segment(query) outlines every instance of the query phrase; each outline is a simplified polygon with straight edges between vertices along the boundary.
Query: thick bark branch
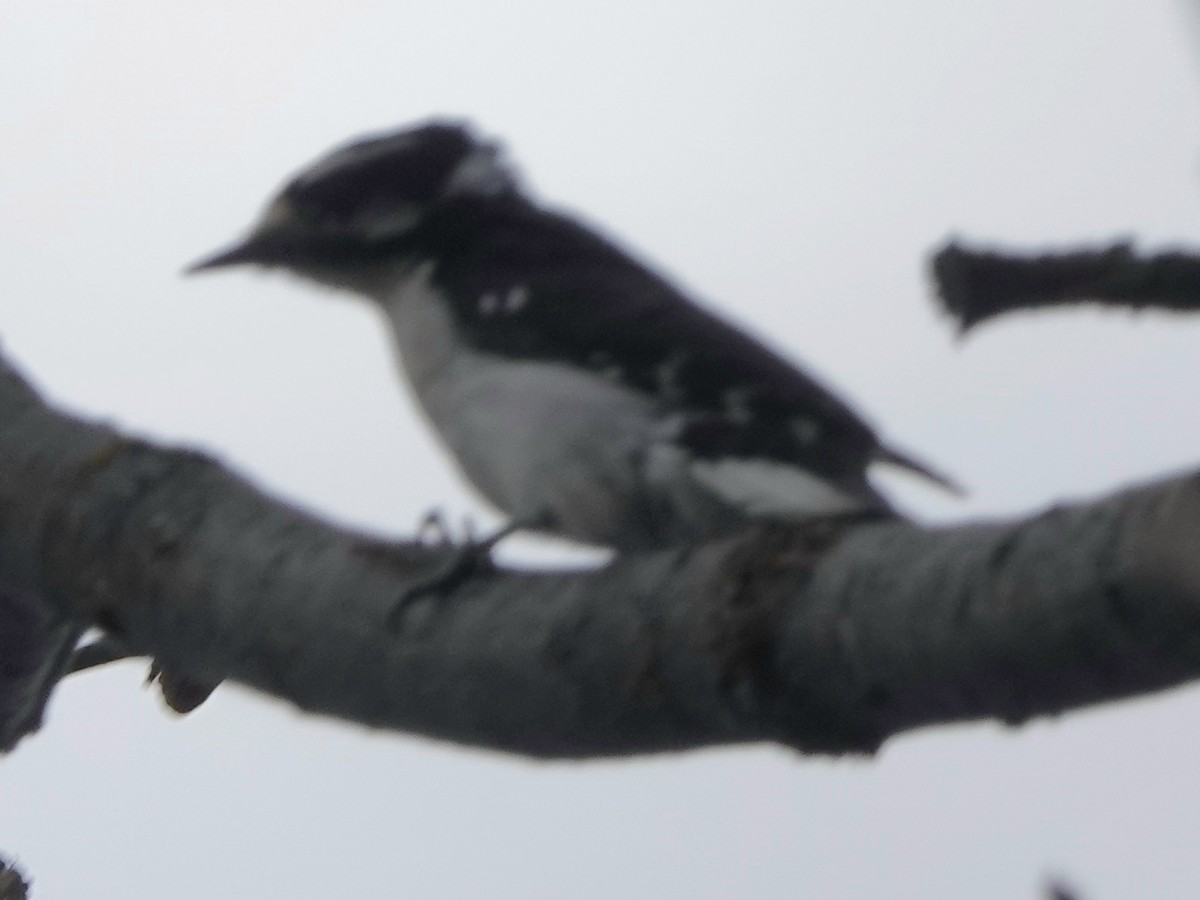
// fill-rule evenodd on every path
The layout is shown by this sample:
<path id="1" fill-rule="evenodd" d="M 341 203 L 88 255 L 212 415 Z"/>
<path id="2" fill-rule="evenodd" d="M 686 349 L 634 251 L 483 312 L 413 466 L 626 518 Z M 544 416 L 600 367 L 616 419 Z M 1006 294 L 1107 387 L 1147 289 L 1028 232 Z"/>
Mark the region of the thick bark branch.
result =
<path id="1" fill-rule="evenodd" d="M 997 717 L 1008 722 L 1179 684 L 1200 674 L 1200 480 L 1189 476 L 1134 490 L 1085 506 L 1054 508 L 1027 521 L 930 530 L 902 523 L 854 527 L 763 528 L 723 543 L 619 560 L 600 571 L 550 574 L 498 571 L 474 579 L 449 594 L 413 602 L 395 635 L 383 623 L 405 584 L 443 562 L 444 553 L 414 544 L 385 544 L 331 527 L 267 498 L 213 462 L 195 453 L 161 450 L 52 411 L 10 371 L 0 376 L 0 583 L 78 627 L 97 623 L 130 647 L 201 683 L 230 678 L 317 712 L 376 726 L 541 757 L 604 756 L 768 740 L 815 752 L 870 752 L 891 734 L 933 723 Z"/>
<path id="2" fill-rule="evenodd" d="M 0 900 L 27 900 L 28 896 L 29 884 L 25 879 L 22 872 L 14 865 L 0 858 Z"/>
<path id="3" fill-rule="evenodd" d="M 1117 243 L 1107 247 L 1028 255 L 992 250 L 971 249 L 951 241 L 931 257 L 931 273 L 944 308 L 955 318 L 962 333 L 983 321 L 1008 312 L 1087 302 L 1138 310 L 1149 308 L 1177 311 L 1196 311 L 1200 306 L 1200 255 L 1179 251 L 1140 256 L 1129 243 Z"/>

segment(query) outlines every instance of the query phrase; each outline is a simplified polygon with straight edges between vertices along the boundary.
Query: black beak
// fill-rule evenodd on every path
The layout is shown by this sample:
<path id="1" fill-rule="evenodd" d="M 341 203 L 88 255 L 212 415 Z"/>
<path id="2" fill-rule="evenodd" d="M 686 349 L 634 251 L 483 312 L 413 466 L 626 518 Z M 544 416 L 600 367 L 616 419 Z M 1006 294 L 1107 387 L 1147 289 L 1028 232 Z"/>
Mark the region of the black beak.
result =
<path id="1" fill-rule="evenodd" d="M 224 249 L 210 256 L 188 265 L 184 270 L 184 274 L 192 274 L 209 270 L 256 261 L 259 257 L 258 249 L 252 239 Z"/>

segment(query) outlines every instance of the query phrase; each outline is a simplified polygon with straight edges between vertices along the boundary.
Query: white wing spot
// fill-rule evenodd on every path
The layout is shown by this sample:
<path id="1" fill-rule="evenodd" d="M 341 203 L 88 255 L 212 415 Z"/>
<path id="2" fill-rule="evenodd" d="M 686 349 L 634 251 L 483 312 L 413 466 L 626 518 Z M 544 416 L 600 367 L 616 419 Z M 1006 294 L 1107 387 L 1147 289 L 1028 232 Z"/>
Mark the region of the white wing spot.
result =
<path id="1" fill-rule="evenodd" d="M 500 308 L 501 303 L 500 299 L 495 293 L 487 292 L 480 296 L 477 307 L 480 314 L 486 317 L 493 316 Z"/>
<path id="2" fill-rule="evenodd" d="M 794 435 L 801 445 L 807 447 L 812 445 L 820 438 L 822 430 L 820 424 L 811 418 L 801 416 L 793 419 L 790 424 Z"/>
<path id="3" fill-rule="evenodd" d="M 668 400 L 675 400 L 680 398 L 683 393 L 682 387 L 679 382 L 681 372 L 688 359 L 687 353 L 683 351 L 675 351 L 662 363 L 657 366 L 655 373 L 658 390 L 661 397 Z"/>
<path id="4" fill-rule="evenodd" d="M 614 383 L 623 384 L 625 379 L 625 369 L 613 360 L 612 355 L 606 351 L 596 350 L 588 354 L 584 361 L 585 366 L 593 371 L 601 379 Z"/>
<path id="5" fill-rule="evenodd" d="M 734 423 L 741 425 L 749 423 L 753 417 L 749 403 L 750 395 L 747 389 L 730 389 L 724 393 L 724 403 L 726 416 Z"/>
<path id="6" fill-rule="evenodd" d="M 529 299 L 529 291 L 527 287 L 523 285 L 519 285 L 511 288 L 506 295 L 504 308 L 507 313 L 512 314 L 517 312 L 523 308 L 527 303 Z"/>

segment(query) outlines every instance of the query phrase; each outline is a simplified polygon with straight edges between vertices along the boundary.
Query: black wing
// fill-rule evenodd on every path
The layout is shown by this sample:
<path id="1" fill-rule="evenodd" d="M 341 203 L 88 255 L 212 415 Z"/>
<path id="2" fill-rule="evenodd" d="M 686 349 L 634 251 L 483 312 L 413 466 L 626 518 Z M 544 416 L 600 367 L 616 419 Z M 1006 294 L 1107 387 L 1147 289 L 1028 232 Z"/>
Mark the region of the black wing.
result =
<path id="1" fill-rule="evenodd" d="M 699 457 L 752 457 L 800 465 L 840 481 L 861 482 L 864 470 L 879 447 L 874 433 L 852 410 L 810 376 L 728 322 L 701 307 L 610 242 L 567 217 L 543 211 L 523 201 L 501 204 L 457 204 L 428 219 L 419 241 L 438 263 L 435 278 L 452 299 L 465 338 L 484 352 L 580 365 L 660 399 L 666 412 L 681 413 L 680 441 Z"/>

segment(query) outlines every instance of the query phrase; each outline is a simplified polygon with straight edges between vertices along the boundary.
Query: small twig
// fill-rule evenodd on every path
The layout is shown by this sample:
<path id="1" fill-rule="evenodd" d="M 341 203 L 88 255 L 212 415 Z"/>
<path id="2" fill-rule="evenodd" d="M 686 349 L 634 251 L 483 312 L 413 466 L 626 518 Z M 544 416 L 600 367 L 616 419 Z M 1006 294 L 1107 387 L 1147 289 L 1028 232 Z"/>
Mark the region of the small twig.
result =
<path id="1" fill-rule="evenodd" d="M 956 319 L 961 333 L 992 317 L 1016 310 L 1089 302 L 1138 310 L 1148 308 L 1182 311 L 1200 310 L 1200 255 L 1181 251 L 1173 251 L 1140 257 L 1130 242 L 1120 242 L 1107 247 L 1024 255 L 997 250 L 974 250 L 951 241 L 933 255 L 929 267 L 944 309 Z"/>
<path id="2" fill-rule="evenodd" d="M 25 900 L 28 896 L 29 882 L 25 880 L 22 872 L 13 864 L 0 857 L 0 900 Z"/>

